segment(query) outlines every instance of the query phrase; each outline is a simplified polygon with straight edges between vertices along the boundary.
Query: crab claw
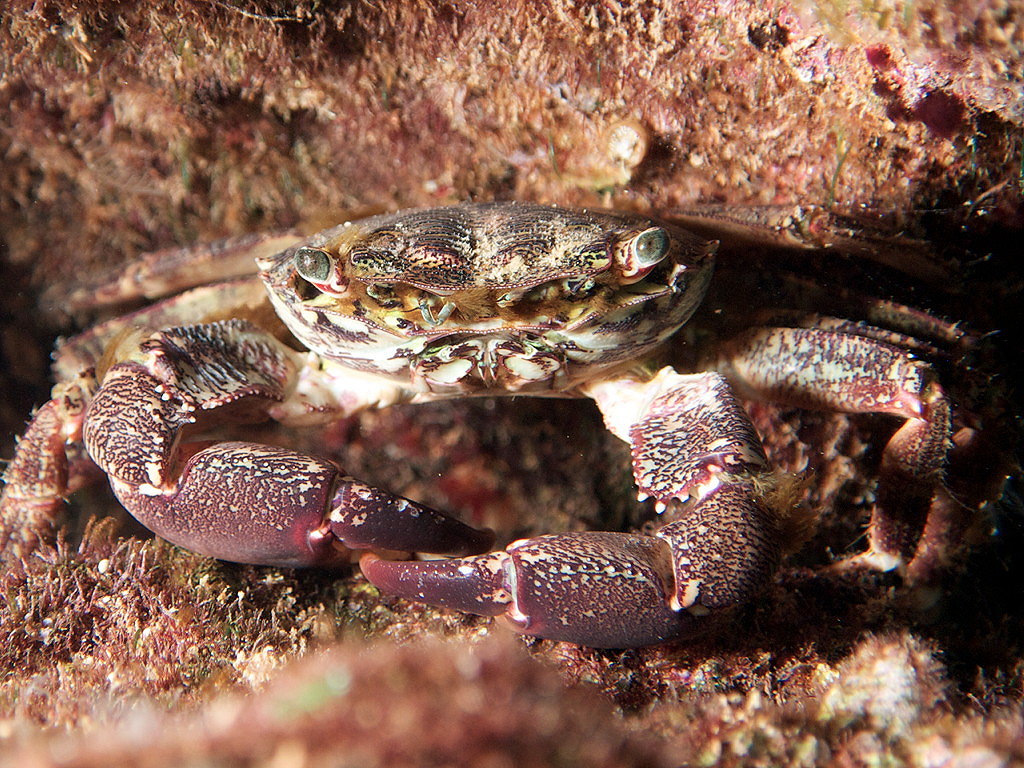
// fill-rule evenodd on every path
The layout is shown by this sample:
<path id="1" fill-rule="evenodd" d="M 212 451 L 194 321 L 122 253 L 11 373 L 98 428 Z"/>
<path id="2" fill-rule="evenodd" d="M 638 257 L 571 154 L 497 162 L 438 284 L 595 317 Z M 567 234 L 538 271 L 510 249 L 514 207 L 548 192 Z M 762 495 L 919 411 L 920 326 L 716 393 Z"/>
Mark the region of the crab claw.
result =
<path id="1" fill-rule="evenodd" d="M 183 442 L 183 429 L 198 421 L 207 421 L 206 411 L 221 409 L 224 420 L 255 420 L 265 415 L 270 404 L 281 402 L 296 373 L 293 353 L 264 332 L 240 320 L 163 330 L 140 342 L 136 359 L 122 361 L 108 370 L 85 415 L 81 436 L 91 459 L 108 475 L 112 488 L 125 508 L 141 523 L 165 539 L 202 554 L 236 562 L 294 567 L 331 565 L 350 560 L 351 550 L 371 547 L 459 555 L 486 551 L 494 540 L 490 531 L 478 531 L 453 518 L 404 498 L 385 493 L 344 475 L 335 464 L 322 458 L 282 448 L 243 442 Z"/>
<path id="2" fill-rule="evenodd" d="M 331 535 L 348 549 L 369 549 L 374 547 L 460 556 L 484 552 L 493 545 L 495 536 L 491 529 L 475 529 L 444 513 L 405 498 L 388 493 L 349 477 L 343 477 L 338 480 L 327 521 Z"/>
<path id="3" fill-rule="evenodd" d="M 595 647 L 633 647 L 653 644 L 691 634 L 699 621 L 693 613 L 673 609 L 674 580 L 672 559 L 668 543 L 656 538 L 622 533 L 592 532 L 548 535 L 512 543 L 507 550 L 454 561 L 406 562 L 387 561 L 368 553 L 359 562 L 365 576 L 382 591 L 423 602 L 482 615 L 501 616 L 516 632 Z"/>
<path id="4" fill-rule="evenodd" d="M 652 536 L 610 532 L 563 533 L 516 541 L 505 550 L 458 560 L 419 562 L 382 560 L 374 554 L 364 554 L 359 564 L 365 576 L 382 591 L 417 601 L 480 615 L 499 616 L 517 632 L 594 647 L 638 647 L 694 636 L 705 614 L 747 602 L 770 581 L 779 556 L 774 512 L 750 482 L 732 482 L 721 486 L 693 506 L 673 508 L 673 520 Z"/>
<path id="5" fill-rule="evenodd" d="M 477 530 L 448 515 L 342 475 L 331 462 L 285 449 L 252 443 L 226 442 L 210 446 L 190 456 L 179 478 L 159 493 L 140 491 L 138 486 L 111 478 L 112 485 L 121 502 L 138 520 L 166 540 L 202 554 L 236 562 L 293 567 L 332 565 L 349 561 L 351 549 L 376 548 L 462 555 L 486 551 L 494 541 L 491 530 Z"/>

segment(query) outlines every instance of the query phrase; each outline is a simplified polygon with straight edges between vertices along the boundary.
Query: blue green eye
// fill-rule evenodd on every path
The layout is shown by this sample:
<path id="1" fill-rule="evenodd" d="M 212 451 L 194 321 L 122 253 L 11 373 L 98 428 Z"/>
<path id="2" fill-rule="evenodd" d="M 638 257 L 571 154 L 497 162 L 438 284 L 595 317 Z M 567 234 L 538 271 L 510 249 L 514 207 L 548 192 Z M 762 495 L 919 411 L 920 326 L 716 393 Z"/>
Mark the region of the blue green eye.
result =
<path id="1" fill-rule="evenodd" d="M 661 261 L 668 252 L 669 244 L 669 239 L 665 230 L 659 227 L 653 227 L 639 234 L 633 242 L 632 246 L 637 265 L 640 269 L 651 267 Z"/>
<path id="2" fill-rule="evenodd" d="M 327 283 L 334 273 L 334 261 L 330 254 L 324 250 L 307 246 L 303 246 L 296 251 L 294 257 L 295 267 L 300 276 L 311 282 L 318 283 Z"/>

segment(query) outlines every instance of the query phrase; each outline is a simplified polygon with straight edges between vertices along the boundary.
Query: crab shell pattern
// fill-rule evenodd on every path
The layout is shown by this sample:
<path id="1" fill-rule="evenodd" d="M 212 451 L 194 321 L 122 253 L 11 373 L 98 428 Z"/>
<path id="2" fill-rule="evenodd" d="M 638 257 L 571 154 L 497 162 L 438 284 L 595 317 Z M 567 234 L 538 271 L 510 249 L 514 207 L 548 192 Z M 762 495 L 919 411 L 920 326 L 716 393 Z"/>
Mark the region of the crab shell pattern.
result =
<path id="1" fill-rule="evenodd" d="M 880 484 L 937 487 L 949 439 L 949 404 L 929 367 L 873 326 L 755 328 L 728 343 L 708 373 L 654 372 L 647 360 L 696 311 L 710 281 L 715 245 L 682 228 L 634 214 L 490 203 L 417 210 L 348 222 L 304 240 L 259 244 L 242 238 L 221 250 L 256 258 L 263 284 L 277 313 L 308 352 L 298 351 L 242 318 L 190 325 L 185 318 L 210 295 L 206 288 L 97 327 L 68 344 L 57 357 L 66 379 L 35 415 L 5 475 L 0 546 L 24 554 L 47 529 L 65 497 L 88 479 L 82 463 L 98 465 L 129 512 L 160 536 L 192 550 L 231 561 L 288 566 L 330 565 L 350 558 L 353 550 L 401 550 L 454 556 L 430 561 L 389 560 L 365 551 L 359 563 L 367 578 L 386 592 L 475 614 L 498 616 L 525 634 L 601 647 L 643 646 L 693 634 L 706 613 L 746 602 L 770 579 L 781 552 L 780 481 L 736 395 L 804 407 L 894 414 L 906 420 L 884 449 Z M 321 423 L 394 403 L 485 393 L 594 398 L 610 431 L 630 444 L 639 497 L 654 499 L 663 523 L 654 535 L 595 531 L 538 536 L 489 553 L 494 537 L 426 506 L 361 483 L 322 458 L 256 443 L 192 441 L 189 437 L 212 419 Z M 903 510 L 878 503 L 873 512 L 865 561 L 891 569 L 912 560 L 922 527 Z M 215 287 L 219 317 L 253 303 L 252 281 L 234 281 Z M 74 362 L 93 366 L 72 376 Z"/>

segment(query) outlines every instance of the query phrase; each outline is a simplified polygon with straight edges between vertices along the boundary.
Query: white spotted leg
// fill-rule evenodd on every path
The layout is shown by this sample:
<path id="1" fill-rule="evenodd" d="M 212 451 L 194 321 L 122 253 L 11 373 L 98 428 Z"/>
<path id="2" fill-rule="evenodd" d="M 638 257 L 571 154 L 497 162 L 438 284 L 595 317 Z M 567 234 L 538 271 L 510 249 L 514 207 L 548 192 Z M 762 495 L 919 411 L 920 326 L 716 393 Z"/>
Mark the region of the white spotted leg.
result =
<path id="1" fill-rule="evenodd" d="M 940 561 L 941 553 L 927 552 L 921 538 L 934 500 L 941 488 L 943 468 L 950 442 L 950 405 L 930 366 L 905 349 L 876 337 L 884 333 L 872 327 L 847 324 L 845 330 L 825 330 L 810 328 L 760 328 L 749 331 L 725 346 L 718 366 L 738 393 L 745 397 L 805 408 L 846 412 L 888 414 L 905 419 L 883 450 L 877 492 L 868 533 L 870 549 L 861 560 L 881 569 L 897 568 L 915 561 L 926 572 L 925 560 Z"/>

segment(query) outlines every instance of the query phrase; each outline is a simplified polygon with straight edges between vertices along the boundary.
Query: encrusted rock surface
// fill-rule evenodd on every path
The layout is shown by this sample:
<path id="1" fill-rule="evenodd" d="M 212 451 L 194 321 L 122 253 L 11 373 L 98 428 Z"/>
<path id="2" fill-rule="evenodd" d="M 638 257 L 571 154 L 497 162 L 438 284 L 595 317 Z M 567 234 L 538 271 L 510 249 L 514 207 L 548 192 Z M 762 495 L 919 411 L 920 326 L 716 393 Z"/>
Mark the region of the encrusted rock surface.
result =
<path id="1" fill-rule="evenodd" d="M 986 371 L 985 395 L 953 382 L 976 407 L 963 422 L 997 420 L 996 444 L 973 449 L 956 468 L 982 479 L 1018 472 L 1019 385 L 1003 358 L 1019 355 L 1020 264 L 1024 50 L 1024 3 L 867 2 L 462 2 L 316 3 L 240 0 L 154 2 L 10 0 L 0 12 L 0 252 L 6 290 L 0 298 L 0 445 L 6 457 L 30 410 L 47 396 L 46 357 L 56 335 L 72 333 L 93 318 L 67 314 L 61 299 L 83 279 L 117 269 L 140 252 L 260 229 L 316 229 L 363 213 L 476 199 L 514 199 L 663 211 L 702 205 L 820 205 L 898 215 L 918 234 L 949 245 L 939 280 L 953 297 L 937 305 L 988 337 L 972 367 Z M 112 515 L 117 506 L 100 488 L 79 494 L 69 516 L 68 541 L 0 569 L 0 765 L 394 765 L 449 764 L 998 765 L 1024 762 L 1020 481 L 967 527 L 958 560 L 934 590 L 902 590 L 895 576 L 827 569 L 831 559 L 856 549 L 888 421 L 754 407 L 753 416 L 774 461 L 815 472 L 804 503 L 822 514 L 818 532 L 785 566 L 761 599 L 691 644 L 617 653 L 509 638 L 489 622 L 382 598 L 357 575 L 283 571 L 220 564 L 145 538 L 128 524 L 85 524 L 89 514 Z M 589 403 L 520 400 L 441 403 L 368 414 L 315 435 L 283 436 L 266 429 L 250 438 L 284 439 L 334 453 L 352 474 L 497 528 L 505 538 L 555 529 L 639 525 L 625 448 L 606 433 Z M 729 307 L 722 294 L 712 298 L 704 320 Z M 958 499 L 985 494 L 965 480 Z M 827 278 L 832 262 L 822 260 L 812 277 Z"/>

